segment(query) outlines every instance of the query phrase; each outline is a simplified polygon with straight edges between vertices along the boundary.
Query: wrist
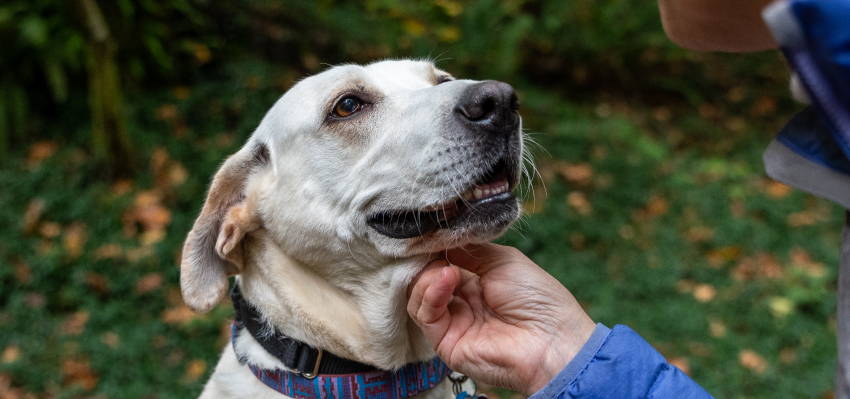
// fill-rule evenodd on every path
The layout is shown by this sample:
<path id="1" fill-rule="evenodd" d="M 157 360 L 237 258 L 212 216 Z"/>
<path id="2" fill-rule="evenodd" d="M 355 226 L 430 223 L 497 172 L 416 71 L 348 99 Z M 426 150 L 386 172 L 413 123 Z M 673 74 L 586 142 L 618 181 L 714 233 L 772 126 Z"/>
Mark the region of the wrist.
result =
<path id="1" fill-rule="evenodd" d="M 537 372 L 533 374 L 530 382 L 525 386 L 527 390 L 526 394 L 530 395 L 542 389 L 547 385 L 573 360 L 590 338 L 597 325 L 587 316 L 575 323 L 565 324 L 558 333 L 553 333 L 544 354 Z"/>

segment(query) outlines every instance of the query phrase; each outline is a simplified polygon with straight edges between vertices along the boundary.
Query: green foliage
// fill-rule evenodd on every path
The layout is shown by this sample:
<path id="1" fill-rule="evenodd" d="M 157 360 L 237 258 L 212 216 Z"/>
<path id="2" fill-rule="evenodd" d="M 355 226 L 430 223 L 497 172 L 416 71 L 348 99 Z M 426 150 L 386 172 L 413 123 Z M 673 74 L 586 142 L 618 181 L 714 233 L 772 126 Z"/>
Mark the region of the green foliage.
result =
<path id="1" fill-rule="evenodd" d="M 526 197 L 528 216 L 502 241 L 515 245 L 564 282 L 599 322 L 629 324 L 718 397 L 787 398 L 821 396 L 830 390 L 835 354 L 833 327 L 838 233 L 841 217 L 836 207 L 763 179 L 759 155 L 770 137 L 795 109 L 786 96 L 786 74 L 777 53 L 736 56 L 692 53 L 672 46 L 664 37 L 653 2 L 513 0 L 423 1 L 367 0 L 355 2 L 320 0 L 207 2 L 202 0 L 99 2 L 115 41 L 114 68 L 122 88 L 127 128 L 134 154 L 149 167 L 129 178 L 108 182 L 92 148 L 88 105 L 90 44 L 72 2 L 9 0 L 0 5 L 0 69 L 0 145 L 14 150 L 0 169 L 0 291 L 0 390 L 61 398 L 86 396 L 179 398 L 197 395 L 226 340 L 226 325 L 231 312 L 226 303 L 205 317 L 189 314 L 179 299 L 176 258 L 216 166 L 244 141 L 276 98 L 299 77 L 340 62 L 366 62 L 385 57 L 430 57 L 455 76 L 504 79 L 519 88 L 525 125 L 541 147 L 535 150 L 541 176 Z"/>

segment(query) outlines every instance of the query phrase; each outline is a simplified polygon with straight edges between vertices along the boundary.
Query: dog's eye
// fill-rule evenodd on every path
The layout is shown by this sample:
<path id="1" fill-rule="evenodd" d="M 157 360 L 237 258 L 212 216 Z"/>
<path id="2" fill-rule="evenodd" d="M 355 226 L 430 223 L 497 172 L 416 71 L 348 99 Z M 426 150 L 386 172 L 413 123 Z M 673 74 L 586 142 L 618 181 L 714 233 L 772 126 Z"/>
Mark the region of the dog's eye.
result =
<path id="1" fill-rule="evenodd" d="M 449 75 L 441 75 L 437 77 L 436 82 L 437 85 L 447 82 L 451 81 L 454 79 Z"/>
<path id="2" fill-rule="evenodd" d="M 362 100 L 356 97 L 352 96 L 346 96 L 339 100 L 334 107 L 332 114 L 337 117 L 344 118 L 349 116 L 361 110 L 364 104 Z"/>

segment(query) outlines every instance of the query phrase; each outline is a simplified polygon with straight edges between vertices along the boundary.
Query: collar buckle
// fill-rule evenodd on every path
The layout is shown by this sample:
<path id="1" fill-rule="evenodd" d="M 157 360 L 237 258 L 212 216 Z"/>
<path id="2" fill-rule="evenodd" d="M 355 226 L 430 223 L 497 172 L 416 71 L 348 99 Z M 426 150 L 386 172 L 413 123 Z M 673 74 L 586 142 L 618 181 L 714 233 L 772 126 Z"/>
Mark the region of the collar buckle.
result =
<path id="1" fill-rule="evenodd" d="M 317 351 L 317 356 L 312 371 L 308 372 L 304 371 L 296 370 L 296 372 L 305 378 L 312 379 L 316 378 L 319 373 L 319 371 L 323 355 L 323 351 L 320 347 Z"/>

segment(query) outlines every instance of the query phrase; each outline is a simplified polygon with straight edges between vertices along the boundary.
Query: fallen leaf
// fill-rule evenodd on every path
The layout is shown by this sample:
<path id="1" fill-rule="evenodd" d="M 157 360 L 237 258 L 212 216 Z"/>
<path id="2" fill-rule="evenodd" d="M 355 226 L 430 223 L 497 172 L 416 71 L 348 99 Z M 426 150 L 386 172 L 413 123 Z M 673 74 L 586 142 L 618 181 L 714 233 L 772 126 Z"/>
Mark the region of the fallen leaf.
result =
<path id="1" fill-rule="evenodd" d="M 728 262 L 736 260 L 740 255 L 742 251 L 741 248 L 732 246 L 726 246 L 721 248 L 713 249 L 707 253 L 706 258 L 710 266 L 717 268 L 723 265 Z"/>
<path id="2" fill-rule="evenodd" d="M 768 366 L 767 362 L 764 358 L 754 351 L 749 349 L 745 349 L 739 352 L 739 363 L 746 368 L 756 373 L 757 374 L 761 374 L 765 372 Z"/>
<path id="3" fill-rule="evenodd" d="M 16 278 L 21 285 L 26 285 L 32 281 L 32 273 L 31 269 L 27 263 L 20 261 L 13 262 L 14 266 L 14 273 Z"/>
<path id="4" fill-rule="evenodd" d="M 797 358 L 797 351 L 795 348 L 787 347 L 780 350 L 779 354 L 779 358 L 780 362 L 787 365 L 793 363 Z"/>
<path id="5" fill-rule="evenodd" d="M 123 256 L 123 249 L 119 245 L 115 244 L 106 244 L 94 250 L 94 257 L 99 260 L 106 259 L 117 259 Z"/>
<path id="6" fill-rule="evenodd" d="M 68 359 L 63 361 L 62 366 L 62 371 L 66 385 L 75 385 L 87 390 L 92 390 L 97 386 L 98 380 L 98 376 L 93 372 L 87 359 L 81 359 Z"/>
<path id="7" fill-rule="evenodd" d="M 51 141 L 40 141 L 33 144 L 29 149 L 27 160 L 27 165 L 30 167 L 34 167 L 39 165 L 43 161 L 54 155 L 58 148 L 58 143 Z"/>
<path id="8" fill-rule="evenodd" d="M 70 335 L 77 335 L 81 334 L 84 330 L 87 323 L 89 319 L 89 313 L 85 311 L 77 311 L 64 320 L 61 326 L 63 334 Z"/>
<path id="9" fill-rule="evenodd" d="M 693 243 L 697 243 L 704 242 L 710 240 L 714 237 L 714 231 L 712 228 L 705 226 L 691 226 L 685 233 L 685 238 L 689 241 Z"/>
<path id="10" fill-rule="evenodd" d="M 52 222 L 42 222 L 39 228 L 39 232 L 42 237 L 50 239 L 59 236 L 61 233 L 61 227 L 58 223 Z"/>
<path id="11" fill-rule="evenodd" d="M 694 298 L 698 301 L 704 303 L 709 302 L 715 298 L 716 294 L 716 289 L 712 285 L 706 284 L 699 284 L 694 287 L 693 294 Z"/>
<path id="12" fill-rule="evenodd" d="M 122 196 L 132 191 L 133 187 L 133 182 L 128 179 L 120 179 L 113 184 L 111 188 L 112 195 L 118 196 Z"/>
<path id="13" fill-rule="evenodd" d="M 826 276 L 826 266 L 822 263 L 813 261 L 808 252 L 801 248 L 798 247 L 791 250 L 790 258 L 792 266 L 802 271 L 807 275 L 814 278 L 820 278 Z"/>
<path id="14" fill-rule="evenodd" d="M 26 209 L 22 218 L 22 231 L 26 234 L 30 234 L 34 232 L 43 213 L 45 206 L 45 200 L 37 198 L 30 201 Z"/>
<path id="15" fill-rule="evenodd" d="M 720 338 L 725 336 L 727 332 L 727 328 L 725 324 L 721 320 L 713 319 L 709 319 L 709 331 L 712 337 Z"/>
<path id="16" fill-rule="evenodd" d="M 102 294 L 105 294 L 110 292 L 109 280 L 101 274 L 94 272 L 87 272 L 85 276 L 85 281 L 88 286 L 95 291 Z"/>
<path id="17" fill-rule="evenodd" d="M 682 357 L 674 357 L 668 359 L 668 362 L 679 369 L 686 374 L 690 375 L 690 370 L 689 359 Z"/>
<path id="18" fill-rule="evenodd" d="M 592 207 L 585 194 L 577 191 L 572 191 L 567 196 L 567 203 L 581 215 L 589 215 L 592 211 Z"/>
<path id="19" fill-rule="evenodd" d="M 792 188 L 786 185 L 776 181 L 769 181 L 765 186 L 764 190 L 768 196 L 778 199 L 786 197 L 792 192 Z"/>
<path id="20" fill-rule="evenodd" d="M 167 121 L 172 121 L 178 117 L 179 113 L 177 106 L 173 104 L 163 104 L 157 108 L 155 112 L 156 114 L 156 118 L 160 120 Z"/>
<path id="21" fill-rule="evenodd" d="M 184 379 L 190 382 L 194 382 L 199 378 L 204 375 L 207 367 L 205 361 L 198 359 L 196 359 L 189 362 L 184 375 Z"/>
<path id="22" fill-rule="evenodd" d="M 110 331 L 105 333 L 101 337 L 101 342 L 107 346 L 113 349 L 117 348 L 120 344 L 120 339 L 119 335 Z"/>
<path id="23" fill-rule="evenodd" d="M 593 177 L 594 173 L 591 165 L 587 163 L 583 163 L 573 164 L 565 162 L 560 162 L 556 164 L 558 173 L 566 180 L 569 182 L 584 185 L 590 183 Z"/>
<path id="24" fill-rule="evenodd" d="M 148 246 L 143 246 L 141 247 L 128 249 L 125 255 L 127 260 L 134 263 L 146 258 L 152 256 L 154 252 L 152 247 Z"/>
<path id="25" fill-rule="evenodd" d="M 745 281 L 762 278 L 769 279 L 775 279 L 780 278 L 784 275 L 784 271 L 782 267 L 773 255 L 766 253 L 759 253 L 754 256 L 746 257 L 742 259 L 739 263 L 732 271 L 733 278 L 740 281 Z"/>
<path id="26" fill-rule="evenodd" d="M 68 256 L 73 259 L 77 258 L 82 254 L 87 238 L 87 230 L 85 224 L 79 222 L 75 222 L 66 228 L 63 238 L 63 246 Z"/>
<path id="27" fill-rule="evenodd" d="M 789 299 L 785 297 L 781 297 L 780 296 L 769 298 L 768 305 L 772 314 L 778 318 L 782 318 L 787 316 L 793 311 L 794 307 L 794 303 Z"/>
<path id="28" fill-rule="evenodd" d="M 5 364 L 13 363 L 19 359 L 21 351 L 17 346 L 12 345 L 5 348 L 0 356 L 0 360 Z"/>
<path id="29" fill-rule="evenodd" d="M 201 317 L 185 305 L 179 305 L 174 307 L 166 309 L 162 314 L 161 318 L 165 323 L 172 324 L 184 324 L 189 322 L 199 317 Z"/>
<path id="30" fill-rule="evenodd" d="M 151 273 L 144 276 L 137 282 L 136 287 L 136 292 L 139 294 L 143 294 L 148 293 L 157 289 L 162 285 L 163 279 L 161 273 Z"/>

